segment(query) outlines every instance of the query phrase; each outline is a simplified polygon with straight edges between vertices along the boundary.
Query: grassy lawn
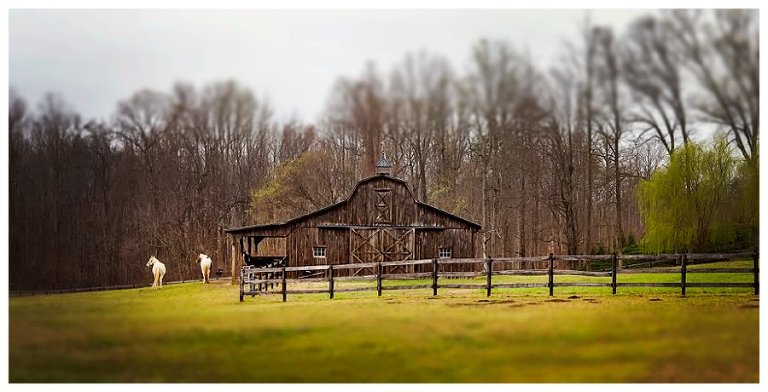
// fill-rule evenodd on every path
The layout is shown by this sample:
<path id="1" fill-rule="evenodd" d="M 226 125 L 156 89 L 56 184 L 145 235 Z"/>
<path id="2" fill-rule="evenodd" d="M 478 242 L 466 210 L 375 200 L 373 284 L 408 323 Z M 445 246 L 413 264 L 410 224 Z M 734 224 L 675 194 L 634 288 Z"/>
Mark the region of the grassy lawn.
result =
<path id="1" fill-rule="evenodd" d="M 431 290 L 387 291 L 378 299 L 375 292 L 338 293 L 333 301 L 323 294 L 289 296 L 287 304 L 278 296 L 260 296 L 238 303 L 238 287 L 220 282 L 207 285 L 196 283 L 169 285 L 161 290 L 142 289 L 10 298 L 9 381 L 15 382 L 758 382 L 758 301 L 749 288 L 691 288 L 684 299 L 675 288 L 619 288 L 618 295 L 610 295 L 610 288 L 555 288 L 555 297 L 548 297 L 546 288 L 526 289 L 496 289 L 488 299 L 482 290 L 441 290 L 437 297 L 431 297 Z M 688 281 L 751 282 L 751 274 L 691 274 Z M 679 274 L 619 275 L 619 281 L 678 282 Z M 608 282 L 610 278 L 555 276 L 555 282 L 575 281 Z M 547 281 L 545 277 L 494 277 L 494 281 L 526 282 Z M 336 288 L 364 284 L 359 282 L 338 282 Z M 480 283 L 485 280 L 454 280 L 445 283 L 471 282 Z M 728 262 L 727 267 L 746 266 Z"/>

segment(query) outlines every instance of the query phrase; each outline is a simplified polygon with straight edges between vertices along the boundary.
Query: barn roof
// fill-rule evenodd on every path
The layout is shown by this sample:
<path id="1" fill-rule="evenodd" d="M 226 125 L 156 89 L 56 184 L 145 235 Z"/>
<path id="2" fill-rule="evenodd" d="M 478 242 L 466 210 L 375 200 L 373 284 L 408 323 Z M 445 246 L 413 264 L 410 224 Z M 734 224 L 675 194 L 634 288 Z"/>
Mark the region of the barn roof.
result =
<path id="1" fill-rule="evenodd" d="M 282 222 L 245 226 L 225 229 L 224 231 L 228 233 L 234 233 L 262 229 L 273 229 L 296 223 L 308 218 L 312 217 L 338 207 L 345 205 L 352 197 L 360 186 L 370 181 L 384 177 L 390 180 L 401 183 L 406 187 L 411 196 L 415 200 L 416 204 L 432 210 L 438 213 L 467 224 L 480 230 L 481 225 L 477 223 L 461 217 L 426 203 L 420 201 L 416 199 L 410 187 L 407 182 L 399 178 L 384 174 L 377 174 L 360 180 L 347 198 L 341 201 L 296 217 Z"/>

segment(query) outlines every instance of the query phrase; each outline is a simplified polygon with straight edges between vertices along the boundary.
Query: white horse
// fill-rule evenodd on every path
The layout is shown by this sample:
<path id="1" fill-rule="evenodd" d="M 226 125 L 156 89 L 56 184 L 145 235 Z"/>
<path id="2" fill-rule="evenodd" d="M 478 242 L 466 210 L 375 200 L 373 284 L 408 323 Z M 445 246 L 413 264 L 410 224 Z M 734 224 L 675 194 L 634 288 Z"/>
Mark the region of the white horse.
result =
<path id="1" fill-rule="evenodd" d="M 203 277 L 203 283 L 209 283 L 210 274 L 212 267 L 212 259 L 207 255 L 200 253 L 196 262 L 200 263 L 200 266 Z"/>
<path id="2" fill-rule="evenodd" d="M 154 281 L 151 287 L 156 289 L 162 288 L 162 282 L 163 278 L 166 273 L 166 269 L 165 265 L 158 260 L 158 259 L 153 256 L 151 256 L 146 266 L 152 266 L 152 272 L 154 277 Z"/>

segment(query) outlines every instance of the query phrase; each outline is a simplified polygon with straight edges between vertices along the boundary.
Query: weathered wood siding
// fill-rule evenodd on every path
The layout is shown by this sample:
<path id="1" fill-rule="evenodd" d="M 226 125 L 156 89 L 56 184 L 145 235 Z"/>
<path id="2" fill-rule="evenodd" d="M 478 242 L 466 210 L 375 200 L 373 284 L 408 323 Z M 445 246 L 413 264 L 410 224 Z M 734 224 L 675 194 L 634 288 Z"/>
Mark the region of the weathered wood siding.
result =
<path id="1" fill-rule="evenodd" d="M 253 252 L 252 256 L 287 256 L 287 239 L 284 237 L 268 237 L 262 239 L 258 243 L 258 245 L 255 252 Z"/>
<path id="2" fill-rule="evenodd" d="M 288 255 L 288 266 L 333 265 L 354 263 L 352 245 L 360 246 L 360 236 L 354 233 L 383 232 L 381 236 L 371 240 L 371 247 L 391 250 L 390 242 L 407 249 L 394 252 L 406 258 L 417 259 L 438 257 L 438 248 L 451 247 L 453 258 L 471 258 L 477 255 L 477 225 L 416 201 L 411 191 L 402 180 L 386 176 L 375 176 L 361 181 L 347 200 L 297 218 L 286 223 L 252 228 L 239 231 L 233 236 L 264 236 L 256 249 L 252 249 L 252 254 L 268 256 Z M 370 256 L 359 251 L 355 259 L 366 261 L 370 258 L 383 259 L 395 257 L 391 254 Z M 313 249 L 316 245 L 326 247 L 326 258 L 313 258 Z M 410 233 L 406 240 L 397 241 L 405 233 Z"/>
<path id="3" fill-rule="evenodd" d="M 323 265 L 330 264 L 335 265 L 349 263 L 349 239 L 347 230 L 339 229 L 328 229 L 313 227 L 297 227 L 289 236 L 289 266 Z M 322 246 L 326 247 L 326 258 L 317 258 L 313 257 L 313 248 L 316 246 Z"/>
<path id="4" fill-rule="evenodd" d="M 452 249 L 452 258 L 475 258 L 474 234 L 473 231 L 457 229 L 447 229 L 445 230 L 416 230 L 416 259 L 422 259 L 435 258 L 439 256 L 438 252 L 440 247 L 447 247 Z"/>

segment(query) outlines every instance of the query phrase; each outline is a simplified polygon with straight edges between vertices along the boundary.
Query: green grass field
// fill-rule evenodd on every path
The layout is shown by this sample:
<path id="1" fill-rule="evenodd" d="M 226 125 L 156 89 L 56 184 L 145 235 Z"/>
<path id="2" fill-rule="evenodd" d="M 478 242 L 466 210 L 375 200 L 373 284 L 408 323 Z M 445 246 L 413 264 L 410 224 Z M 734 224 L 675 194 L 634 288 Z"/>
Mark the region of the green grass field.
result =
<path id="1" fill-rule="evenodd" d="M 375 292 L 338 293 L 333 301 L 323 294 L 289 296 L 287 304 L 278 296 L 260 296 L 238 303 L 238 288 L 222 281 L 207 285 L 196 283 L 168 285 L 162 290 L 144 289 L 10 298 L 10 382 L 758 382 L 759 334 L 759 301 L 749 288 L 691 288 L 685 298 L 675 288 L 619 288 L 618 295 L 610 295 L 610 288 L 556 288 L 554 297 L 547 296 L 547 289 L 496 289 L 488 299 L 483 290 L 442 290 L 437 297 L 431 297 L 431 290 L 387 291 L 378 299 Z M 691 274 L 688 281 L 751 282 L 751 274 Z M 679 282 L 679 274 L 620 275 L 618 281 Z M 611 278 L 556 276 L 556 281 L 607 281 Z M 502 277 L 509 282 L 546 281 L 546 277 Z M 337 288 L 360 282 L 338 282 Z M 726 266 L 750 266 L 747 262 Z"/>

